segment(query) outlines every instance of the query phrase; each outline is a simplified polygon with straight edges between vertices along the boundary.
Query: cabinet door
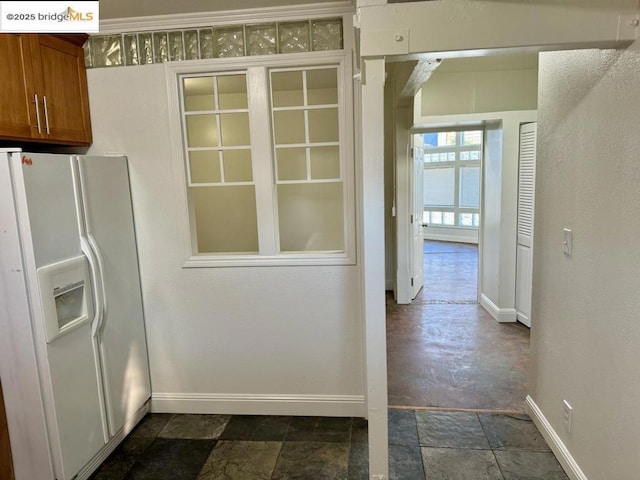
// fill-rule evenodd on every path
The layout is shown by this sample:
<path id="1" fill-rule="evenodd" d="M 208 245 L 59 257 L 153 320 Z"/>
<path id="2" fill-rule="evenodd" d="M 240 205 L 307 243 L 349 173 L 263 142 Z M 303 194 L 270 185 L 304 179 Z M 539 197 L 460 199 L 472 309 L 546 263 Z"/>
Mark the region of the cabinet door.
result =
<path id="1" fill-rule="evenodd" d="M 15 34 L 0 34 L 0 63 L 3 73 L 1 81 L 2 87 L 0 91 L 0 136 L 7 138 L 27 139 L 33 136 L 38 137 L 34 84 L 29 42 L 29 35 Z"/>
<path id="2" fill-rule="evenodd" d="M 50 35 L 33 35 L 31 39 L 31 48 L 36 89 L 41 95 L 40 113 L 44 118 L 43 127 L 46 139 L 52 142 L 83 145 L 91 144 L 91 132 L 84 55 L 83 48 Z"/>

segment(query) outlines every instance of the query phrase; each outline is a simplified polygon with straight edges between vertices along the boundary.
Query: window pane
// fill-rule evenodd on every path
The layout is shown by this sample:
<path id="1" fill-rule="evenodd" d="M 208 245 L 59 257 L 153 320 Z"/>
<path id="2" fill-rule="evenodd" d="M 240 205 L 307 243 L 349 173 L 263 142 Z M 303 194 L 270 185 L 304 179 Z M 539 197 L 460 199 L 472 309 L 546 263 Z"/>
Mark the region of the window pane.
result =
<path id="1" fill-rule="evenodd" d="M 311 174 L 312 179 L 340 179 L 340 163 L 339 146 L 328 146 L 326 147 L 314 147 L 310 148 Z"/>
<path id="2" fill-rule="evenodd" d="M 284 144 L 305 143 L 305 125 L 304 112 L 300 110 L 293 111 L 277 111 L 274 113 L 275 144 Z"/>
<path id="3" fill-rule="evenodd" d="M 459 205 L 462 207 L 468 207 L 479 208 L 480 198 L 480 167 L 460 167 L 460 192 Z"/>
<path id="4" fill-rule="evenodd" d="M 218 147 L 218 141 L 217 118 L 216 114 L 207 114 L 205 115 L 190 115 L 186 117 L 187 141 L 189 147 Z"/>
<path id="5" fill-rule="evenodd" d="M 219 108 L 224 110 L 235 109 L 247 109 L 248 107 L 246 76 L 244 75 L 228 75 L 217 77 L 219 102 Z"/>
<path id="6" fill-rule="evenodd" d="M 248 113 L 229 113 L 229 114 L 220 114 L 221 130 L 221 146 L 246 146 L 250 145 L 249 128 L 249 117 Z"/>
<path id="7" fill-rule="evenodd" d="M 338 104 L 337 76 L 337 69 L 321 69 L 319 70 L 310 70 L 306 72 L 308 105 Z"/>
<path id="8" fill-rule="evenodd" d="M 473 225 L 473 214 L 471 213 L 461 213 L 459 217 L 459 224 L 462 226 L 468 227 L 472 227 Z"/>
<path id="9" fill-rule="evenodd" d="M 211 110 L 215 110 L 214 91 L 214 77 L 194 77 L 192 78 L 185 78 L 183 81 L 184 95 L 185 111 Z"/>
<path id="10" fill-rule="evenodd" d="M 482 133 L 481 129 L 476 131 L 467 131 L 461 132 L 462 140 L 461 145 L 482 145 Z"/>
<path id="11" fill-rule="evenodd" d="M 280 241 L 280 251 L 284 252 L 305 251 L 344 251 L 343 203 L 342 182 L 335 183 L 322 183 L 290 184 L 278 185 L 278 210 Z"/>
<path id="12" fill-rule="evenodd" d="M 189 162 L 191 178 L 191 183 L 217 183 L 221 181 L 221 177 L 218 151 L 196 151 L 194 152 L 189 152 Z"/>
<path id="13" fill-rule="evenodd" d="M 431 223 L 439 225 L 442 224 L 442 212 L 438 212 L 434 211 L 432 212 L 431 213 Z"/>
<path id="14" fill-rule="evenodd" d="M 454 212 L 444 212 L 443 215 L 443 224 L 446 225 L 451 226 L 455 225 L 455 216 Z"/>
<path id="15" fill-rule="evenodd" d="M 430 206 L 430 205 L 439 206 L 454 206 L 455 176 L 455 169 L 452 167 L 444 168 L 430 168 L 424 170 L 424 204 Z"/>
<path id="16" fill-rule="evenodd" d="M 281 148 L 276 150 L 277 162 L 277 176 L 278 180 L 307 180 L 306 148 Z"/>
<path id="17" fill-rule="evenodd" d="M 271 72 L 272 99 L 273 107 L 304 106 L 303 87 L 303 79 L 301 70 L 291 72 Z"/>
<path id="18" fill-rule="evenodd" d="M 309 128 L 309 141 L 313 143 L 320 142 L 336 142 L 339 140 L 338 127 L 338 108 L 333 108 L 329 109 L 308 110 Z"/>
<path id="19" fill-rule="evenodd" d="M 228 186 L 198 187 L 190 189 L 191 198 L 195 221 L 198 254 L 212 253 L 258 253 L 258 240 L 256 206 L 254 185 L 248 186 Z"/>
<path id="20" fill-rule="evenodd" d="M 243 149 L 241 150 L 226 150 L 222 152 L 223 156 L 223 163 L 225 182 L 250 182 L 253 180 L 251 159 L 251 152 L 247 149 Z"/>

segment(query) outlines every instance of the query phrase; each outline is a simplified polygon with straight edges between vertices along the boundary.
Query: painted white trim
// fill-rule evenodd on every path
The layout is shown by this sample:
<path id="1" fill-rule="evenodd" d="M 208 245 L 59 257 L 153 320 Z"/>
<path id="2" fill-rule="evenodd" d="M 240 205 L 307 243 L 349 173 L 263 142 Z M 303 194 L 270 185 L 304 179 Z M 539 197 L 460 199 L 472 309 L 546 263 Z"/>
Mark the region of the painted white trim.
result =
<path id="1" fill-rule="evenodd" d="M 152 395 L 151 411 L 158 413 L 236 414 L 273 415 L 337 416 L 348 417 L 365 417 L 365 404 L 363 395 L 277 395 L 257 394 L 169 393 L 157 392 Z"/>
<path id="2" fill-rule="evenodd" d="M 517 321 L 516 316 L 516 310 L 513 308 L 500 308 L 491 300 L 490 300 L 484 293 L 480 295 L 480 304 L 497 322 L 502 323 L 513 323 Z"/>
<path id="3" fill-rule="evenodd" d="M 100 20 L 99 35 L 121 33 L 180 29 L 200 27 L 210 27 L 260 22 L 304 20 L 318 18 L 340 17 L 347 14 L 355 14 L 355 8 L 351 2 L 347 0 L 294 6 L 283 6 L 251 9 L 231 10 L 224 12 L 202 12 L 110 19 Z"/>
<path id="4" fill-rule="evenodd" d="M 131 418 L 127 419 L 124 426 L 114 434 L 114 435 L 105 446 L 101 448 L 99 452 L 78 472 L 76 480 L 87 480 L 92 474 L 107 458 L 150 410 L 149 403 L 151 402 L 147 401 Z"/>
<path id="5" fill-rule="evenodd" d="M 527 395 L 525 402 L 525 407 L 529 415 L 547 442 L 563 468 L 571 480 L 588 480 L 588 479 L 571 453 L 544 415 L 531 396 Z"/>

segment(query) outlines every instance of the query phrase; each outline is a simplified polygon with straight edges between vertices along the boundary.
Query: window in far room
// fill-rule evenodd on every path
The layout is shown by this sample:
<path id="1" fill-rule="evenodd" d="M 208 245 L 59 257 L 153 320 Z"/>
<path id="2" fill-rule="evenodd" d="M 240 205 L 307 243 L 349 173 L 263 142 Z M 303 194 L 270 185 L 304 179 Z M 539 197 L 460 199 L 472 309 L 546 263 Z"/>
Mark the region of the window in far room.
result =
<path id="1" fill-rule="evenodd" d="M 466 131 L 441 131 L 422 134 L 424 141 L 424 205 L 423 222 L 433 226 L 478 228 L 480 221 L 480 187 L 483 133 L 480 129 Z"/>

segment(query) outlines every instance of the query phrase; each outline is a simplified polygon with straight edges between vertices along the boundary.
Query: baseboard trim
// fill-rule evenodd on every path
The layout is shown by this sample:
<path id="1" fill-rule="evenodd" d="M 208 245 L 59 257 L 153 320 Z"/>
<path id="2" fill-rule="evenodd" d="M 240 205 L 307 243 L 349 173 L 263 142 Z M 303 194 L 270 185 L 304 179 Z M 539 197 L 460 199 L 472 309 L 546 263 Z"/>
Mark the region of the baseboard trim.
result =
<path id="1" fill-rule="evenodd" d="M 424 240 L 429 240 L 460 243 L 478 244 L 478 236 L 472 237 L 465 237 L 452 235 L 436 234 L 424 234 Z"/>
<path id="2" fill-rule="evenodd" d="M 513 323 L 517 321 L 517 313 L 515 308 L 500 308 L 493 303 L 485 294 L 480 294 L 480 304 L 497 322 L 502 323 Z"/>
<path id="3" fill-rule="evenodd" d="M 154 393 L 152 396 L 151 411 L 158 413 L 232 414 L 274 415 L 364 417 L 366 413 L 364 395 L 274 395 L 252 394 L 207 394 L 185 393 Z"/>
<path id="4" fill-rule="evenodd" d="M 547 442 L 563 468 L 571 480 L 588 480 L 587 476 L 583 472 L 574 458 L 535 402 L 529 395 L 525 400 L 525 405 L 527 412 Z"/>

